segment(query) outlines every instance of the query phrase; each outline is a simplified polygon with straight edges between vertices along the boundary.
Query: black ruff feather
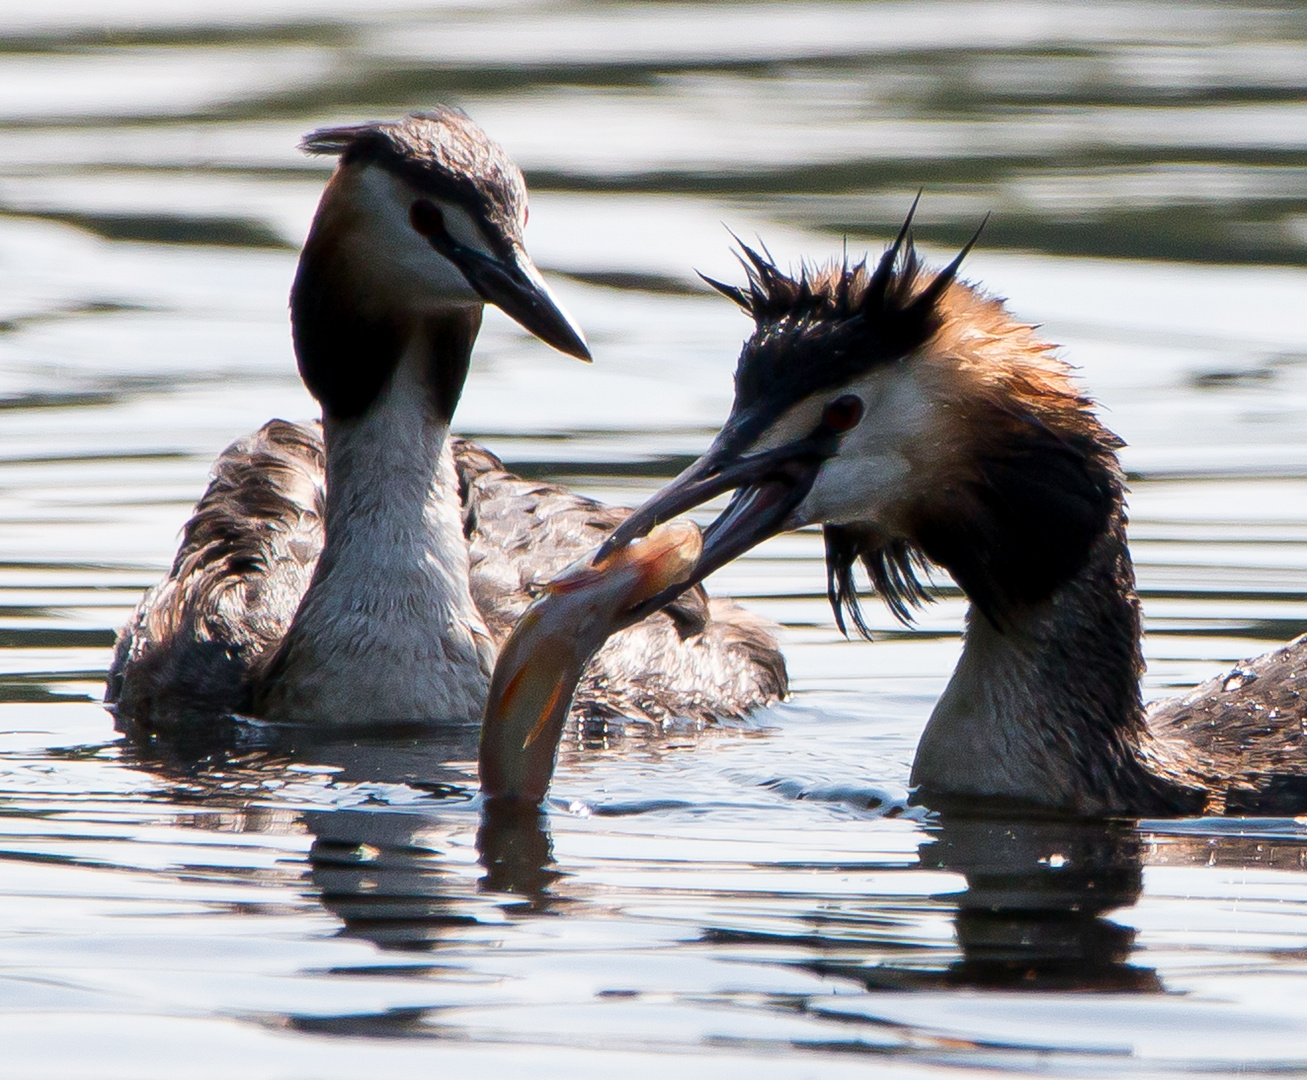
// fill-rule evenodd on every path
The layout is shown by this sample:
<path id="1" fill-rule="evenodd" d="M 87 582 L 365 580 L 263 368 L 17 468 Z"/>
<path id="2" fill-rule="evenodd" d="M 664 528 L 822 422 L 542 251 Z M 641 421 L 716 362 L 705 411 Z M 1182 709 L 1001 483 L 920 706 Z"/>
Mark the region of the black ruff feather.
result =
<path id="1" fill-rule="evenodd" d="M 839 630 L 848 637 L 844 616 L 846 611 L 860 636 L 869 639 L 872 635 L 862 615 L 854 575 L 855 564 L 861 561 L 869 577 L 874 593 L 880 597 L 898 621 L 906 625 L 912 623 L 914 610 L 934 599 L 918 573 L 928 574 L 926 559 L 916 547 L 904 540 L 877 541 L 871 531 L 856 525 L 827 525 L 823 527 L 827 574 L 827 594 Z"/>

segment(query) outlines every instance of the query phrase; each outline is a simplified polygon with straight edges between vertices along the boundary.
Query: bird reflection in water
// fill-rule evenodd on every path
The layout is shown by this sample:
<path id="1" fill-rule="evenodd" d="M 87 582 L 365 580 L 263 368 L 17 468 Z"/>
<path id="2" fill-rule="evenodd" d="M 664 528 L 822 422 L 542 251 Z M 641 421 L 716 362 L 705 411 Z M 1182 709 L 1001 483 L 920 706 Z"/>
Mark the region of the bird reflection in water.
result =
<path id="1" fill-rule="evenodd" d="M 916 862 L 908 866 L 893 860 L 878 870 L 913 873 L 940 871 L 960 877 L 953 889 L 932 883 L 886 895 L 824 900 L 784 913 L 785 925 L 765 935 L 758 929 L 758 895 L 722 893 L 701 939 L 719 950 L 766 948 L 774 963 L 792 964 L 876 991 L 928 991 L 963 986 L 979 989 L 1159 993 L 1166 989 L 1136 947 L 1135 930 L 1112 916 L 1140 901 L 1144 865 L 1294 867 L 1307 866 L 1307 845 L 1288 821 L 1277 835 L 1261 831 L 1245 836 L 1194 821 L 1183 826 L 969 815 L 955 809 L 925 819 Z M 444 945 L 466 945 L 493 922 L 593 912 L 592 883 L 554 862 L 548 814 L 477 803 L 471 766 L 478 735 L 473 729 L 443 737 L 357 738 L 246 753 L 183 766 L 135 751 L 134 762 L 168 781 L 159 797 L 170 805 L 202 805 L 193 826 L 286 834 L 305 826 L 312 835 L 307 864 L 286 863 L 287 885 L 303 889 L 339 921 L 341 935 L 371 942 L 384 951 L 437 953 Z M 319 799 L 329 787 L 352 807 L 300 810 L 286 786 L 302 781 Z M 939 923 L 951 918 L 954 941 L 941 949 Z M 413 975 L 433 969 L 409 963 L 402 970 Z M 379 968 L 392 973 L 394 964 L 378 959 Z"/>
<path id="2" fill-rule="evenodd" d="M 1147 845 L 1133 823 L 946 815 L 927 819 L 916 865 L 856 866 L 886 872 L 942 871 L 963 876 L 966 888 L 913 898 L 911 889 L 847 901 L 831 899 L 802 918 L 807 931 L 770 934 L 718 925 L 705 935 L 717 943 L 782 948 L 791 962 L 825 977 L 860 983 L 871 991 L 934 991 L 963 986 L 992 990 L 1162 992 L 1164 988 L 1155 971 L 1131 962 L 1136 931 L 1109 918 L 1111 911 L 1132 906 L 1140 898 Z M 932 926 L 944 908 L 952 908 L 954 942 L 944 948 Z"/>
<path id="3" fill-rule="evenodd" d="M 307 882 L 325 909 L 341 921 L 344 935 L 366 939 L 385 949 L 433 949 L 452 932 L 479 923 L 489 902 L 518 916 L 545 913 L 572 901 L 551 889 L 565 875 L 554 867 L 547 814 L 519 807 L 478 807 L 475 771 L 479 726 L 398 725 L 352 733 L 327 733 L 237 724 L 208 728 L 208 743 L 122 742 L 125 759 L 168 780 L 170 800 L 229 810 L 239 819 L 228 827 L 257 831 L 288 831 L 299 821 L 311 835 Z M 266 813 L 270 794 L 283 801 L 286 785 L 305 782 L 320 799 L 323 781 L 353 801 L 353 806 Z M 472 827 L 482 875 L 469 874 L 463 839 Z"/>
<path id="4" fill-rule="evenodd" d="M 945 815 L 919 851 L 922 867 L 958 872 L 966 878 L 966 890 L 956 897 L 955 931 L 962 956 L 944 972 L 944 983 L 984 987 L 1159 992 L 1163 989 L 1155 971 L 1128 962 L 1136 931 L 1107 918 L 1108 912 L 1135 904 L 1142 891 L 1142 842 L 1134 823 L 958 817 Z"/>
<path id="5" fill-rule="evenodd" d="M 440 834 L 451 825 L 432 812 L 369 810 L 309 811 L 303 820 L 314 836 L 309 856 L 310 877 L 324 907 L 342 921 L 344 935 L 368 939 L 384 949 L 420 950 L 437 948 L 450 931 L 478 925 L 482 894 L 513 894 L 521 900 L 504 904 L 516 916 L 547 912 L 566 899 L 552 895 L 549 888 L 564 875 L 553 867 L 552 843 L 544 814 L 484 814 L 476 836 L 477 859 L 486 872 L 475 884 L 456 866 L 451 866 Z"/>

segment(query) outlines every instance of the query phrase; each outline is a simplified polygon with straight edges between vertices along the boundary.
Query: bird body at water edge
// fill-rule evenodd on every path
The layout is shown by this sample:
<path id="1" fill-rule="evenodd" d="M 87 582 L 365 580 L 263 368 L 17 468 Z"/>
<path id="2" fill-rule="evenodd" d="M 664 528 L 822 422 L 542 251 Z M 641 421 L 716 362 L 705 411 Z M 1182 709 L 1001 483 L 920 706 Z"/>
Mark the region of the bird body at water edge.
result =
<path id="1" fill-rule="evenodd" d="M 744 247 L 745 286 L 709 282 L 750 314 L 756 325 L 739 358 L 733 411 L 708 452 L 625 521 L 601 549 L 602 554 L 722 492 L 734 491 L 726 510 L 704 530 L 702 557 L 693 575 L 641 608 L 650 609 L 771 535 L 814 523 L 824 526 L 829 596 L 841 629 L 846 612 L 865 635 L 852 573 L 861 561 L 876 591 L 902 620 L 927 597 L 920 574 L 932 565 L 946 569 L 970 601 L 962 656 L 922 735 L 911 774 L 919 799 L 933 806 L 1011 806 L 1088 816 L 1299 812 L 1307 805 L 1307 638 L 1298 639 L 1179 698 L 1145 708 L 1141 698 L 1141 615 L 1126 534 L 1125 488 L 1116 453 L 1121 443 L 1099 420 L 1062 359 L 999 300 L 955 277 L 968 248 L 938 274 L 924 272 L 908 234 L 911 217 L 877 265 L 839 263 L 786 275 L 770 258 Z"/>
<path id="2" fill-rule="evenodd" d="M 312 725 L 424 720 L 475 723 L 482 715 L 498 645 L 542 585 L 605 537 L 627 513 L 507 472 L 493 454 L 449 434 L 485 303 L 493 303 L 545 343 L 588 361 L 585 338 L 552 296 L 522 246 L 528 201 L 522 175 L 505 153 L 459 110 L 440 108 L 400 120 L 321 130 L 304 140 L 307 152 L 339 157 L 302 252 L 291 296 L 293 338 L 301 377 L 322 408 L 322 424 L 273 421 L 220 455 L 168 576 L 145 595 L 118 638 L 105 696 L 123 727 L 146 735 L 231 713 Z M 785 668 L 766 622 L 699 591 L 609 640 L 583 674 L 574 709 L 587 718 L 651 720 L 732 718 L 785 694 Z"/>

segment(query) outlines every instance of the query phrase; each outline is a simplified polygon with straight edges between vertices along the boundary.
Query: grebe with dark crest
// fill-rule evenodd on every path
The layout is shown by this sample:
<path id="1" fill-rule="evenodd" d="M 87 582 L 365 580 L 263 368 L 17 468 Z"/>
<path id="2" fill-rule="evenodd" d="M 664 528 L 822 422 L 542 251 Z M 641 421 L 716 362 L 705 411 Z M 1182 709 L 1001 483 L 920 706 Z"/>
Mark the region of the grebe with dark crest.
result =
<path id="1" fill-rule="evenodd" d="M 221 454 L 167 577 L 145 595 L 117 640 L 106 696 L 124 726 L 147 735 L 232 712 L 292 723 L 345 725 L 418 720 L 475 722 L 482 716 L 497 648 L 538 588 L 602 540 L 627 513 L 509 473 L 493 454 L 449 434 L 486 302 L 494 304 L 542 341 L 588 361 L 586 339 L 552 296 L 522 246 L 528 200 L 521 173 L 505 153 L 460 111 L 442 107 L 400 120 L 317 131 L 302 144 L 309 153 L 339 156 L 302 253 L 291 296 L 293 336 L 300 374 L 322 408 L 322 425 L 275 420 Z M 646 719 L 735 717 L 786 692 L 785 668 L 766 624 L 726 601 L 711 601 L 699 590 L 610 640 L 584 673 L 575 708 L 589 717 Z"/>
<path id="2" fill-rule="evenodd" d="M 820 523 L 824 528 L 829 598 L 841 628 L 846 614 L 865 636 L 852 571 L 861 561 L 876 591 L 901 620 L 928 597 L 921 574 L 930 565 L 945 568 L 970 601 L 962 656 L 923 733 L 911 778 L 928 805 L 1000 803 L 1089 816 L 1298 811 L 1307 806 L 1307 638 L 1300 638 L 1179 698 L 1146 708 L 1141 700 L 1141 615 L 1126 534 L 1125 490 L 1114 437 L 1051 347 L 996 299 L 955 276 L 967 249 L 936 275 L 923 270 L 908 234 L 912 215 L 877 265 L 840 263 L 787 275 L 769 257 L 743 246 L 744 287 L 711 282 L 756 322 L 738 362 L 732 413 L 708 452 L 625 521 L 602 547 L 600 555 L 724 491 L 735 492 L 727 508 L 704 532 L 702 556 L 689 584 L 779 531 Z M 650 610 L 676 593 L 673 588 L 634 611 Z"/>

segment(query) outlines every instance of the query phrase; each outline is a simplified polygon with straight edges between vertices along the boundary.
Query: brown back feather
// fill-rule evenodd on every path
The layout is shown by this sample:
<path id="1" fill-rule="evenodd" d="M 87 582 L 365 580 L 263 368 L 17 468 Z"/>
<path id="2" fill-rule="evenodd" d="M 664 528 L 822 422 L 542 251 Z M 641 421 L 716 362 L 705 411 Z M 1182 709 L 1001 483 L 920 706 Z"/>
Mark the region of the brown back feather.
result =
<path id="1" fill-rule="evenodd" d="M 324 456 L 320 425 L 273 421 L 249 438 L 232 445 L 219 457 L 209 486 L 188 523 L 169 575 L 146 595 L 119 636 L 105 696 L 125 726 L 145 733 L 247 709 L 250 680 L 284 635 L 320 555 L 324 512 Z M 576 712 L 661 721 L 673 716 L 704 720 L 736 715 L 785 695 L 785 665 L 766 621 L 695 589 L 672 607 L 615 637 L 590 666 L 577 696 Z M 497 457 L 472 442 L 453 439 L 470 551 L 473 596 L 493 634 L 502 640 L 543 584 L 598 544 L 630 511 L 608 507 L 552 484 L 522 479 L 508 472 Z"/>
<path id="2" fill-rule="evenodd" d="M 674 718 L 702 723 L 743 715 L 751 709 L 782 698 L 789 688 L 786 668 L 770 623 L 727 600 L 709 600 L 701 586 L 682 595 L 670 607 L 613 636 L 591 661 L 576 692 L 573 713 L 587 719 L 630 719 L 658 726 Z M 470 542 L 473 596 L 493 634 L 502 640 L 543 585 L 595 547 L 631 512 L 626 508 L 609 507 L 549 483 L 522 479 L 505 470 L 500 459 L 472 442 L 454 440 L 455 460 L 464 494 L 465 530 Z"/>
<path id="3" fill-rule="evenodd" d="M 238 711 L 246 705 L 246 677 L 257 660 L 283 636 L 309 580 L 322 545 L 324 459 L 320 426 L 273 420 L 253 435 L 230 446 L 216 461 L 210 484 L 184 529 L 182 543 L 167 578 L 147 593 L 117 641 L 105 696 L 122 720 L 152 727 Z"/>

